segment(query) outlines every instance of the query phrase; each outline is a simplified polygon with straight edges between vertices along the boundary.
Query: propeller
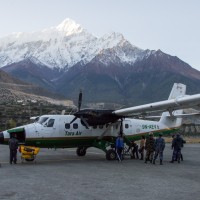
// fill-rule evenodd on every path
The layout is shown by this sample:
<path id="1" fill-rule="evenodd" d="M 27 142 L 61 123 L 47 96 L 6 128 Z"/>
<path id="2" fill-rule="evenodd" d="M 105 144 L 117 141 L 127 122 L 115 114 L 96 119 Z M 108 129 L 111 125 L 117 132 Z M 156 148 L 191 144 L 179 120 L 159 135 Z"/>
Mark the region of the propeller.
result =
<path id="1" fill-rule="evenodd" d="M 89 129 L 89 125 L 85 119 L 84 120 L 83 116 L 80 115 L 79 117 L 75 115 L 75 116 L 70 123 L 71 125 L 77 118 L 81 117 L 80 118 L 87 128 L 88 129 Z M 81 89 L 79 93 L 78 104 L 78 111 L 74 114 L 76 114 L 76 113 L 81 111 L 82 99 L 82 91 Z"/>
<path id="2" fill-rule="evenodd" d="M 81 89 L 79 93 L 78 104 L 78 113 L 80 111 L 82 103 L 82 91 Z M 71 124 L 78 118 L 76 115 L 70 123 Z"/>
<path id="3" fill-rule="evenodd" d="M 82 109 L 81 111 L 82 99 L 82 90 L 80 90 L 78 101 L 78 105 L 77 112 L 74 113 L 74 117 L 71 121 L 70 124 L 74 122 L 78 118 L 80 119 L 82 124 L 87 127 L 88 130 L 90 126 L 97 125 L 103 125 L 115 122 L 122 118 L 122 116 L 119 116 L 114 113 L 113 114 L 113 110 L 99 109 L 91 109 L 93 108 L 86 109 Z M 122 128 L 120 132 L 123 132 Z"/>
<path id="4" fill-rule="evenodd" d="M 69 123 L 72 124 L 78 117 L 75 116 L 71 122 Z"/>
<path id="5" fill-rule="evenodd" d="M 85 119 L 81 116 L 80 117 L 81 119 L 85 125 L 87 129 L 89 129 L 89 125 Z"/>

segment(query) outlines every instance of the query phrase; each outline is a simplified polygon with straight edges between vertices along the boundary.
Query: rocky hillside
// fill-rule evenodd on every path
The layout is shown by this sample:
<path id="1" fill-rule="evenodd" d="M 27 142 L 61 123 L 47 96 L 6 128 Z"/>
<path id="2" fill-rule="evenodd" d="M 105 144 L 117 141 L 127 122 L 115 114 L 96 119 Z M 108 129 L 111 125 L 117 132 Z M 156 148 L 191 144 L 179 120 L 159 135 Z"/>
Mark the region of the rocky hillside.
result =
<path id="1" fill-rule="evenodd" d="M 30 84 L 27 83 L 19 80 L 0 70 L 0 104 L 7 103 L 11 102 L 24 101 L 24 102 L 29 101 L 46 102 L 67 105 L 73 105 L 72 102 L 68 101 L 63 97 L 60 95 L 53 93 L 50 92 L 36 85 Z"/>

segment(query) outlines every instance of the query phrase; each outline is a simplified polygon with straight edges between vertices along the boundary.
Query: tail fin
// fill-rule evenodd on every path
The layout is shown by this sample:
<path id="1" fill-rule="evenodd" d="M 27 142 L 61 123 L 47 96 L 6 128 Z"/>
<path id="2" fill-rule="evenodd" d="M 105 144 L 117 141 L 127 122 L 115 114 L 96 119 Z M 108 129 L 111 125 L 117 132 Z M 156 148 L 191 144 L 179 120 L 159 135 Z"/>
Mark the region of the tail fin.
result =
<path id="1" fill-rule="evenodd" d="M 172 113 L 167 112 L 163 112 L 161 118 L 160 117 L 160 122 L 164 124 L 169 127 L 177 127 L 181 126 L 182 122 L 182 118 L 177 118 L 169 115 Z M 179 83 L 174 83 L 174 84 L 171 91 L 168 99 L 174 99 L 178 97 L 183 96 L 186 94 L 186 85 Z M 177 110 L 173 112 L 173 116 L 174 115 L 182 114 L 183 112 L 183 110 Z"/>
<path id="2" fill-rule="evenodd" d="M 186 94 L 186 85 L 179 83 L 174 83 L 174 84 L 171 91 L 168 99 L 175 99 L 176 97 L 183 96 Z"/>

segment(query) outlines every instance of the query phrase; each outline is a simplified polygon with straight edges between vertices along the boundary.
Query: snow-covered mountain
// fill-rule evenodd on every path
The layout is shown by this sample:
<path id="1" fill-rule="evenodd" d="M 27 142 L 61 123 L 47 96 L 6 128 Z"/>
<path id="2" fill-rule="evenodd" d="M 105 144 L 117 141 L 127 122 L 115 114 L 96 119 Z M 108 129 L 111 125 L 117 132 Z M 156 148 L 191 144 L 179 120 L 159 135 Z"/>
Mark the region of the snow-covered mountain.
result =
<path id="1" fill-rule="evenodd" d="M 98 38 L 87 32 L 87 30 L 83 28 L 78 24 L 74 21 L 70 19 L 65 19 L 62 23 L 57 26 L 46 29 L 39 32 L 27 33 L 14 33 L 10 35 L 0 38 L 0 67 L 6 66 L 15 63 L 28 59 L 37 64 L 44 65 L 50 68 L 55 68 L 67 70 L 69 68 L 80 62 L 85 65 L 91 61 L 96 55 L 100 54 L 103 50 L 110 49 L 115 49 L 115 58 L 110 58 L 102 60 L 105 64 L 110 62 L 117 58 L 122 62 L 132 64 L 137 60 L 142 58 L 143 56 L 147 55 L 145 51 L 134 46 L 124 39 L 123 35 L 114 32 L 110 34 L 105 35 L 100 38 Z"/>
<path id="2" fill-rule="evenodd" d="M 88 32 L 78 24 L 71 19 L 67 19 L 57 26 L 46 29 L 39 32 L 27 33 L 14 33 L 0 39 L 0 68 L 16 78 L 34 84 L 36 84 L 49 90 L 64 95 L 65 97 L 76 101 L 80 89 L 84 90 L 84 100 L 91 103 L 96 102 L 118 103 L 121 105 L 134 105 L 162 100 L 166 99 L 174 82 L 180 82 L 187 85 L 191 93 L 200 93 L 200 88 L 195 86 L 200 84 L 200 72 L 194 69 L 186 63 L 175 56 L 171 56 L 159 50 L 143 50 L 133 45 L 122 36 L 124 35 L 114 32 L 98 38 Z"/>

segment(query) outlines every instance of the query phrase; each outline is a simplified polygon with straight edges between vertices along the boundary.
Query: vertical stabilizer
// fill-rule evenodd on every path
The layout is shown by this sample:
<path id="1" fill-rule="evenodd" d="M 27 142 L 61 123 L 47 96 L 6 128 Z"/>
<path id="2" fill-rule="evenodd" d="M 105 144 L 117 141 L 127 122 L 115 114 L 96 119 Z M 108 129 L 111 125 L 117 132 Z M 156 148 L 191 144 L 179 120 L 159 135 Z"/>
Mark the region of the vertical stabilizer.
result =
<path id="1" fill-rule="evenodd" d="M 186 85 L 179 83 L 174 83 L 174 84 L 171 91 L 168 99 L 175 99 L 176 97 L 183 96 L 186 94 Z"/>
<path id="2" fill-rule="evenodd" d="M 167 112 L 163 112 L 161 118 L 160 117 L 160 122 L 164 124 L 169 127 L 177 127 L 181 126 L 182 122 L 182 118 L 177 118 L 169 115 L 171 114 L 175 115 L 182 114 L 183 112 L 183 110 L 177 110 L 172 113 Z M 179 83 L 174 83 L 174 84 L 171 91 L 168 99 L 171 100 L 169 99 L 174 99 L 178 97 L 183 96 L 186 94 L 186 85 Z"/>

